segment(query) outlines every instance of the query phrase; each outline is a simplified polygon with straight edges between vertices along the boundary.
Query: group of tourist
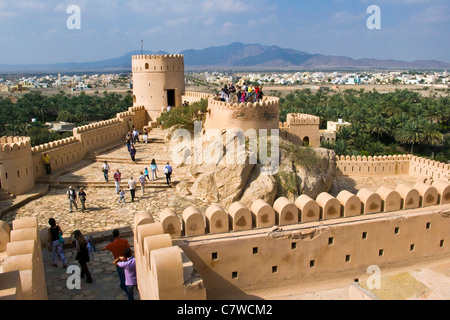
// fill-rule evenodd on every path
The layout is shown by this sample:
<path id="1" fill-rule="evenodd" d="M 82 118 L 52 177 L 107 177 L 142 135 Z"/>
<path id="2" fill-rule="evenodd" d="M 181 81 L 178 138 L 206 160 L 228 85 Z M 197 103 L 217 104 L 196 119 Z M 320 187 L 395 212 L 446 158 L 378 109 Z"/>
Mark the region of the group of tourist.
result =
<path id="1" fill-rule="evenodd" d="M 262 100 L 264 95 L 261 87 L 257 85 L 253 86 L 252 84 L 248 84 L 244 83 L 242 87 L 240 86 L 235 86 L 234 84 L 226 85 L 222 89 L 219 93 L 217 97 L 220 101 L 233 103 L 258 102 Z"/>
<path id="2" fill-rule="evenodd" d="M 142 171 L 141 171 L 137 181 L 134 178 L 132 174 L 130 178 L 127 183 L 131 198 L 131 202 L 134 202 L 136 195 L 136 189 L 139 182 L 141 190 L 143 196 L 145 193 L 145 187 L 148 182 L 158 180 L 158 174 L 159 170 L 155 159 L 152 159 L 150 166 L 151 176 L 151 180 L 150 177 L 149 168 L 147 167 Z M 126 194 L 125 189 L 121 187 L 122 177 L 121 170 L 117 168 L 113 176 L 116 188 L 116 192 L 119 196 L 117 203 L 126 203 Z M 172 166 L 168 162 L 164 167 L 164 173 L 166 177 L 167 186 L 171 186 L 171 177 L 173 170 Z M 106 160 L 104 166 L 106 166 L 107 164 Z"/>
<path id="3" fill-rule="evenodd" d="M 137 288 L 136 266 L 135 259 L 127 239 L 121 238 L 119 230 L 115 229 L 112 234 L 113 236 L 113 241 L 100 250 L 109 250 L 113 255 L 114 259 L 112 263 L 116 266 L 116 268 L 120 282 L 120 287 L 129 300 L 134 300 L 134 292 Z M 77 253 L 75 259 L 80 265 L 81 271 L 80 276 L 82 280 L 86 276 L 86 283 L 93 283 L 94 281 L 88 267 L 88 262 L 90 262 L 90 255 L 93 251 L 92 246 L 94 245 L 92 236 L 90 240 L 79 230 L 75 230 L 70 236 L 70 240 L 73 236 Z M 63 248 L 64 241 L 62 237 L 63 231 L 54 218 L 50 218 L 48 222 L 50 226 L 48 230 L 48 248 L 51 253 L 52 267 L 58 267 L 58 258 L 63 262 L 63 268 L 67 268 L 67 260 L 64 255 Z"/>

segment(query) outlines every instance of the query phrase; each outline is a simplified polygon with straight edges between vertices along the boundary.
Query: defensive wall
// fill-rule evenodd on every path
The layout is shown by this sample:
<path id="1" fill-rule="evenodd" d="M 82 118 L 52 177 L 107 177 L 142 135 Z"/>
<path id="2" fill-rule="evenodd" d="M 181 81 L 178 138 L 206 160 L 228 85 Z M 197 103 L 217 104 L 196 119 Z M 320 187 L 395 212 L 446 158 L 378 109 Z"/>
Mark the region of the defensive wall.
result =
<path id="1" fill-rule="evenodd" d="M 18 219 L 13 221 L 12 229 L 8 224 L 0 220 L 0 256 L 4 260 L 0 270 L 0 300 L 47 300 L 47 289 L 42 254 L 42 249 L 38 227 L 37 218 L 32 217 Z"/>
<path id="2" fill-rule="evenodd" d="M 158 118 L 161 112 L 162 108 L 182 106 L 182 97 L 185 93 L 184 59 L 184 55 L 136 55 L 132 57 L 133 85 L 133 106 L 144 106 L 147 111 L 147 122 L 154 121 Z"/>
<path id="3" fill-rule="evenodd" d="M 213 130 L 242 129 L 244 132 L 250 129 L 254 129 L 258 134 L 258 130 L 263 129 L 269 130 L 274 129 L 279 129 L 279 98 L 273 97 L 264 97 L 261 102 L 249 103 L 235 103 L 233 104 L 213 99 L 211 96 L 208 100 L 208 112 L 204 126 L 204 130 Z"/>
<path id="4" fill-rule="evenodd" d="M 396 155 L 392 156 L 376 156 L 372 157 L 360 156 L 343 156 L 337 157 L 337 175 L 359 176 L 394 175 L 408 175 L 428 179 L 450 181 L 450 165 L 435 161 L 411 155 Z"/>
<path id="5" fill-rule="evenodd" d="M 33 170 L 33 166 L 31 158 L 31 139 L 28 137 L 0 137 L 0 188 L 7 191 L 12 194 L 22 194 L 34 188 L 35 184 L 35 179 Z"/>
<path id="6" fill-rule="evenodd" d="M 173 244 L 171 236 L 163 232 L 163 228 L 161 222 L 155 222 L 152 215 L 147 212 L 136 212 L 134 220 L 134 252 L 136 260 L 136 267 L 138 284 L 140 296 L 142 300 L 206 300 L 206 292 L 201 277 L 199 276 L 192 263 L 180 247 Z"/>
<path id="7" fill-rule="evenodd" d="M 213 97 L 213 95 L 208 93 L 197 92 L 187 91 L 182 97 L 182 103 L 190 103 L 188 104 L 199 102 L 204 99 L 206 99 L 206 100 Z"/>
<path id="8" fill-rule="evenodd" d="M 141 261 L 153 261 L 154 257 L 142 253 L 142 247 L 159 247 L 162 240 L 161 232 L 165 235 L 165 248 L 174 245 L 182 249 L 193 265 L 201 278 L 206 289 L 206 299 L 244 299 L 246 290 L 271 289 L 286 285 L 300 286 L 309 282 L 347 278 L 351 282 L 356 278 L 365 274 L 369 266 L 377 264 L 381 269 L 411 265 L 421 260 L 431 260 L 450 256 L 450 236 L 448 232 L 450 225 L 450 184 L 442 181 L 434 181 L 429 184 L 419 182 L 413 189 L 403 185 L 394 190 L 383 187 L 374 192 L 367 189 L 360 190 L 356 195 L 344 190 L 335 198 L 327 193 L 322 193 L 315 200 L 303 194 L 294 202 L 281 197 L 271 206 L 262 200 L 257 201 L 249 208 L 239 202 L 233 203 L 227 210 L 218 204 L 212 204 L 203 216 L 196 207 L 189 207 L 182 213 L 169 209 L 161 212 L 157 222 L 152 222 L 153 218 L 147 217 L 143 226 L 137 226 L 135 245 L 141 250 L 139 278 L 143 281 L 152 275 L 151 268 Z M 142 234 L 153 236 L 143 239 Z M 165 286 L 174 285 L 168 281 Z M 160 237 L 153 237 L 154 232 Z M 159 282 L 159 290 L 163 290 Z"/>
<path id="9" fill-rule="evenodd" d="M 117 114 L 116 118 L 91 124 L 85 126 L 74 128 L 72 137 L 55 141 L 34 147 L 31 147 L 30 138 L 24 137 L 16 138 L 6 137 L 0 138 L 0 168 L 1 188 L 16 196 L 27 192 L 33 189 L 38 178 L 46 174 L 44 165 L 42 159 L 45 152 L 50 156 L 52 171 L 56 171 L 75 164 L 84 159 L 89 152 L 102 147 L 116 143 L 124 139 L 126 134 L 134 127 L 140 130 L 146 125 L 146 111 L 144 107 L 131 107 L 128 111 Z"/>
<path id="10" fill-rule="evenodd" d="M 320 147 L 320 134 L 319 130 L 320 124 L 320 118 L 312 115 L 306 114 L 287 114 L 287 121 L 283 123 L 279 123 L 280 133 L 281 136 L 295 144 L 302 145 L 310 146 L 314 148 Z"/>

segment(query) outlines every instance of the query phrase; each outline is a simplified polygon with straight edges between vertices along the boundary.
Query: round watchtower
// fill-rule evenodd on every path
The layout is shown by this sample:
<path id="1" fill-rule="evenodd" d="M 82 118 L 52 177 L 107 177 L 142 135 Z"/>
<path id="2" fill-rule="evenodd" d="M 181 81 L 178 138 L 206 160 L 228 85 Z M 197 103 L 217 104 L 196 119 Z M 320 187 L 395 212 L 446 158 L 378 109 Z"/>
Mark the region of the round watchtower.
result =
<path id="1" fill-rule="evenodd" d="M 247 103 L 233 104 L 216 100 L 213 98 L 209 98 L 208 105 L 208 112 L 204 127 L 205 127 L 205 130 L 216 129 L 221 130 L 240 129 L 245 132 L 250 129 L 256 130 L 257 132 L 262 129 L 269 130 L 274 130 L 279 129 L 279 98 L 275 97 L 265 97 L 262 101 L 255 103 Z"/>
<path id="2" fill-rule="evenodd" d="M 184 55 L 137 55 L 132 57 L 133 87 L 133 106 L 144 106 L 149 117 L 148 121 L 154 121 L 160 116 L 162 109 L 169 106 L 174 107 L 182 106 L 182 96 L 185 92 L 184 59 Z"/>
<path id="3" fill-rule="evenodd" d="M 30 137 L 0 137 L 0 188 L 10 193 L 10 194 L 19 195 L 28 192 L 34 188 L 35 184 L 32 159 L 31 142 Z"/>

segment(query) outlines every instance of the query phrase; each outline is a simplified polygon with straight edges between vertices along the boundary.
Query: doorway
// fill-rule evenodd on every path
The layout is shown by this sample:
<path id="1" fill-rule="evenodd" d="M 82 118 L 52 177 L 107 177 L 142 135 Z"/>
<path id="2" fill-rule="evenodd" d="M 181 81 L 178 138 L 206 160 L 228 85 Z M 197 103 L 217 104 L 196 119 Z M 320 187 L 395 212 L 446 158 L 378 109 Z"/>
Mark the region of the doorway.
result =
<path id="1" fill-rule="evenodd" d="M 167 90 L 167 106 L 175 107 L 176 102 L 175 95 L 175 91 L 174 89 L 171 89 Z"/>

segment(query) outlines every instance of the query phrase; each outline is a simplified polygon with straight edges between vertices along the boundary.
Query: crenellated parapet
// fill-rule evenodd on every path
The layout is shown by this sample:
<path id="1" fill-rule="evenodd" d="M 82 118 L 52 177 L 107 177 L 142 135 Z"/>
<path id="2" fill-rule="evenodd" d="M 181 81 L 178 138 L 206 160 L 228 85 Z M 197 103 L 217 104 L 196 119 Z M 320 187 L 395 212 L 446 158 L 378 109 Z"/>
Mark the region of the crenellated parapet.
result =
<path id="1" fill-rule="evenodd" d="M 28 217 L 15 220 L 13 222 L 12 228 L 1 220 L 0 223 L 0 252 L 5 256 L 2 268 L 4 272 L 0 272 L 0 300 L 47 300 L 47 287 L 45 279 L 45 274 L 43 262 L 40 234 L 36 217 Z"/>
<path id="2" fill-rule="evenodd" d="M 182 96 L 182 102 L 185 103 L 194 103 L 202 101 L 200 100 L 205 100 L 210 98 L 214 96 L 211 94 L 201 92 L 197 92 L 187 91 Z"/>
<path id="3" fill-rule="evenodd" d="M 284 126 L 291 127 L 289 126 L 302 125 L 320 125 L 320 119 L 319 117 L 307 114 L 301 114 L 298 113 L 294 114 L 288 114 L 287 116 L 287 120 L 284 124 Z"/>
<path id="4" fill-rule="evenodd" d="M 117 118 L 108 120 L 94 123 L 87 125 L 75 128 L 75 133 L 78 134 L 84 133 L 90 131 L 99 129 L 105 127 L 113 125 L 120 123 L 120 119 L 119 117 Z"/>
<path id="5" fill-rule="evenodd" d="M 0 159 L 7 159 L 11 157 L 16 157 L 18 153 L 24 153 L 28 152 L 31 148 L 31 139 L 28 137 L 0 137 Z"/>
<path id="6" fill-rule="evenodd" d="M 169 55 L 138 55 L 132 56 L 132 71 L 137 73 L 142 72 L 146 73 L 159 72 L 184 72 L 184 56 L 179 54 L 171 54 Z"/>
<path id="7" fill-rule="evenodd" d="M 213 112 L 215 108 L 216 109 L 234 110 L 239 111 L 245 109 L 269 108 L 271 109 L 279 108 L 279 98 L 275 97 L 265 97 L 259 102 L 234 103 L 224 102 L 216 99 L 210 96 L 208 102 L 208 106 Z"/>
<path id="8" fill-rule="evenodd" d="M 410 155 L 387 155 L 383 156 L 337 156 L 336 160 L 337 164 L 337 174 L 353 176 L 390 175 L 404 174 L 423 178 L 439 180 L 450 181 L 450 165 L 427 159 Z"/>
<path id="9" fill-rule="evenodd" d="M 32 156 L 31 139 L 28 137 L 2 137 L 0 140 L 0 176 L 1 188 L 14 195 L 19 195 L 34 188 L 35 184 L 32 165 Z"/>
<path id="10" fill-rule="evenodd" d="M 283 137 L 293 143 L 306 146 L 310 146 L 317 149 L 320 145 L 320 134 L 319 130 L 320 126 L 320 118 L 312 115 L 306 114 L 292 113 L 287 115 L 287 121 L 283 123 L 279 122 L 279 128 Z"/>
<path id="11" fill-rule="evenodd" d="M 433 184 L 418 183 L 412 188 L 405 185 L 399 185 L 394 191 L 386 187 L 382 187 L 375 191 L 363 187 L 357 194 L 344 190 L 335 197 L 325 192 L 320 194 L 317 198 L 313 199 L 306 195 L 302 195 L 293 202 L 284 197 L 278 198 L 272 206 L 262 200 L 257 201 L 249 207 L 240 202 L 235 202 L 227 209 L 216 203 L 207 208 L 204 216 L 194 207 L 189 207 L 183 212 L 176 212 L 172 209 L 163 210 L 158 218 L 165 233 L 170 235 L 174 239 L 186 237 L 192 237 L 250 230 L 254 229 L 278 227 L 330 220 L 334 219 L 394 212 L 405 210 L 422 208 L 450 203 L 450 184 L 440 181 Z"/>
<path id="12" fill-rule="evenodd" d="M 262 129 L 269 130 L 273 130 L 278 129 L 279 117 L 279 98 L 275 97 L 265 97 L 261 102 L 235 103 L 230 103 L 221 101 L 210 97 L 208 100 L 208 114 L 204 126 L 206 130 L 211 129 L 221 130 L 238 129 L 242 129 L 244 132 L 250 129 L 258 130 Z"/>
<path id="13" fill-rule="evenodd" d="M 57 148 L 65 147 L 78 142 L 78 140 L 77 139 L 73 137 L 69 137 L 69 138 L 59 140 L 36 146 L 31 149 L 33 154 L 46 152 Z"/>
<path id="14" fill-rule="evenodd" d="M 147 212 L 136 212 L 134 220 L 134 251 L 136 263 L 137 278 L 141 300 L 206 300 L 206 291 L 202 279 L 197 273 L 192 263 L 180 247 L 174 244 L 170 235 L 165 233 L 162 222 L 155 222 L 151 214 Z"/>
<path id="15" fill-rule="evenodd" d="M 147 246 L 147 252 L 165 241 L 167 245 L 178 245 L 186 254 L 203 280 L 210 299 L 237 299 L 239 293 L 247 294 L 260 289 L 284 288 L 288 285 L 304 285 L 307 281 L 346 279 L 364 274 L 369 266 L 376 265 L 380 268 L 412 264 L 421 259 L 441 259 L 450 255 L 447 244 L 450 240 L 448 236 L 450 205 L 450 184 L 439 181 L 431 184 L 419 183 L 412 188 L 402 185 L 394 190 L 384 187 L 377 190 L 362 189 L 355 194 L 345 189 L 335 197 L 325 191 L 315 199 L 303 194 L 294 201 L 283 197 L 279 198 L 271 205 L 262 200 L 257 200 L 249 207 L 238 201 L 226 208 L 218 204 L 211 204 L 202 215 L 196 207 L 186 208 L 183 212 L 170 209 L 165 210 L 153 221 L 150 213 L 146 213 L 148 225 L 137 227 L 139 231 L 135 244 Z M 181 280 L 174 274 L 173 278 L 180 288 Z M 146 263 L 154 259 L 145 256 L 140 259 Z M 152 236 L 157 228 L 158 238 Z M 172 281 L 167 281 L 166 286 L 173 285 Z M 150 236 L 151 240 L 142 235 Z"/>

